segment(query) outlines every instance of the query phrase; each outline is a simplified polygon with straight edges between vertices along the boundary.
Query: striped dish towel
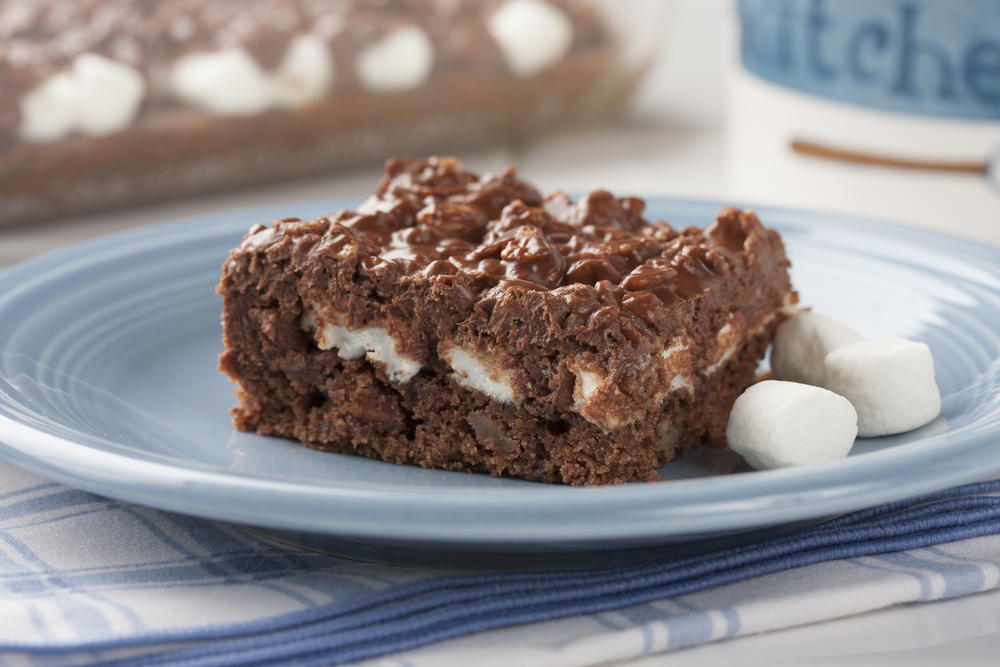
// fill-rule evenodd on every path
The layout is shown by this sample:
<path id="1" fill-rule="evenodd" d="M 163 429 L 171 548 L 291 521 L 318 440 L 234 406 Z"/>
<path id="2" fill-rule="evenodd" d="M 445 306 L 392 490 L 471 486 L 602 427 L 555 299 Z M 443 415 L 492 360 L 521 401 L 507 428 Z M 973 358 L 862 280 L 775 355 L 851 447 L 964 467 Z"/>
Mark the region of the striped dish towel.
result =
<path id="1" fill-rule="evenodd" d="M 588 665 L 635 657 L 912 602 L 960 596 L 996 588 L 1000 579 L 1000 480 L 969 485 L 917 499 L 857 512 L 756 544 L 695 556 L 599 570 L 456 574 L 351 561 L 275 545 L 234 526 L 165 513 L 111 500 L 51 483 L 0 462 L 0 664 L 78 664 L 95 661 L 125 665 L 341 664 L 360 661 L 389 665 Z"/>

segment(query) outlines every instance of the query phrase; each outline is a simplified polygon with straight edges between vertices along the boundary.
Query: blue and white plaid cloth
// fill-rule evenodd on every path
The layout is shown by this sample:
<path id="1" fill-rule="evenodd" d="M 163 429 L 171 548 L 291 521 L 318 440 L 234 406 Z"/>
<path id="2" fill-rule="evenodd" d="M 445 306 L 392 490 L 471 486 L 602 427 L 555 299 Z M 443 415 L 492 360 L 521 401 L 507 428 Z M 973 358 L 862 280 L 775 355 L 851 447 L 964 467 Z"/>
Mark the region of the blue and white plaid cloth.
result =
<path id="1" fill-rule="evenodd" d="M 357 661 L 396 666 L 449 665 L 586 665 L 630 658 L 907 603 L 966 595 L 999 587 L 1000 564 L 1000 482 L 987 482 L 853 514 L 757 544 L 698 556 L 602 570 L 455 574 L 350 561 L 279 546 L 232 526 L 170 514 L 110 500 L 52 483 L 0 463 L 0 664 L 57 665 L 102 661 L 141 665 L 334 664 Z"/>

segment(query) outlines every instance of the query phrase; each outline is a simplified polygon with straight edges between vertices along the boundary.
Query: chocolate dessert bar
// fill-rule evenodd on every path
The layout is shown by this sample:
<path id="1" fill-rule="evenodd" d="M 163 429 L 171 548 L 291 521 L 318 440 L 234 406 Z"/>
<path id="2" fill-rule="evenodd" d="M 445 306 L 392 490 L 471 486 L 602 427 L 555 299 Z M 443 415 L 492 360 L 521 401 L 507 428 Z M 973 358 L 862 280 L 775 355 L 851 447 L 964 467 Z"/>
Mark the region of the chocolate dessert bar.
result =
<path id="1" fill-rule="evenodd" d="M 239 387 L 234 425 L 242 430 L 291 438 L 318 449 L 434 468 L 512 476 L 545 482 L 587 485 L 657 479 L 656 468 L 707 440 L 722 445 L 729 407 L 752 381 L 775 328 L 796 303 L 780 234 L 762 226 L 754 212 L 725 208 L 707 229 L 678 229 L 643 218 L 644 200 L 594 191 L 575 202 L 562 192 L 543 196 L 511 169 L 481 176 L 465 171 L 455 158 L 390 159 L 375 193 L 356 208 L 315 220 L 288 219 L 252 228 L 224 264 L 221 282 L 225 347 L 220 366 Z"/>
<path id="2" fill-rule="evenodd" d="M 276 179 L 286 179 L 382 158 L 387 154 L 517 141 L 542 131 L 608 115 L 626 99 L 639 72 L 621 58 L 619 42 L 593 4 L 579 0 L 492 0 L 481 2 L 433 2 L 419 0 L 0 0 L 0 200 L 0 222 L 65 214 Z"/>

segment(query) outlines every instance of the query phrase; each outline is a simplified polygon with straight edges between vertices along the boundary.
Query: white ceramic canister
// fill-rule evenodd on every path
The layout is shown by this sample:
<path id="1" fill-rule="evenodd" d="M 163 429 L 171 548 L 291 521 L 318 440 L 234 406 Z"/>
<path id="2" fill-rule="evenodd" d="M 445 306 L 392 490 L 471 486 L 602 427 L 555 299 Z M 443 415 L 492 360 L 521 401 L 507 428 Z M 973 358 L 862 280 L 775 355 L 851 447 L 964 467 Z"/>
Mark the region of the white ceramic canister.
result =
<path id="1" fill-rule="evenodd" d="M 887 217 L 1000 242 L 1000 0 L 737 0 L 738 39 L 727 109 L 728 168 L 733 194 L 741 198 Z"/>

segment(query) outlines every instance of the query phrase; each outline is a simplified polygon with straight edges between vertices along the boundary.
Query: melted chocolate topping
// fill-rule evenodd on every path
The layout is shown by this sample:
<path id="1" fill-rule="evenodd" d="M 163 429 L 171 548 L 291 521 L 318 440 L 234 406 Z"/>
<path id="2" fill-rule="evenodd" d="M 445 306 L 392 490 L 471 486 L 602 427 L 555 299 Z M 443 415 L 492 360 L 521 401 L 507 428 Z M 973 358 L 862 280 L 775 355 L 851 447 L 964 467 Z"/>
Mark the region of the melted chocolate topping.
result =
<path id="1" fill-rule="evenodd" d="M 465 284 L 473 294 L 495 289 L 562 290 L 575 285 L 591 286 L 643 319 L 654 323 L 665 308 L 702 294 L 712 281 L 728 274 L 736 262 L 745 261 L 740 253 L 748 236 L 763 229 L 754 214 L 726 208 L 708 230 L 688 229 L 679 234 L 665 222 L 650 222 L 643 217 L 644 201 L 633 197 L 617 198 L 605 191 L 594 191 L 575 203 L 562 192 L 543 198 L 534 187 L 518 179 L 513 168 L 482 176 L 464 170 L 456 158 L 425 158 L 387 161 L 385 175 L 372 196 L 354 211 L 343 211 L 315 222 L 279 221 L 269 233 L 291 235 L 321 231 L 322 239 L 308 250 L 312 253 L 358 252 L 362 265 L 374 271 L 392 271 L 399 281 L 413 274 Z"/>

